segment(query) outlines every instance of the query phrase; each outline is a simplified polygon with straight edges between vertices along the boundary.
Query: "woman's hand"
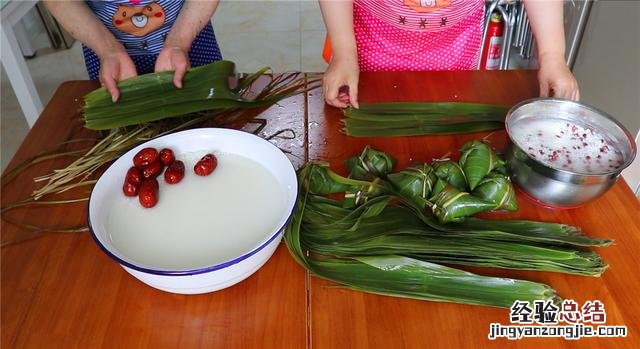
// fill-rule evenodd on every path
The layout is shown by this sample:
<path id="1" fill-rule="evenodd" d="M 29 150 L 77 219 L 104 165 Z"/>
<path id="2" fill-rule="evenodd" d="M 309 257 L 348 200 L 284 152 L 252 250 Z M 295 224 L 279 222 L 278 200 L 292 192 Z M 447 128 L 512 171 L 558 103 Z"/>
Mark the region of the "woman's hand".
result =
<path id="1" fill-rule="evenodd" d="M 323 92 L 326 103 L 335 107 L 344 108 L 349 104 L 358 109 L 358 91 L 359 69 L 353 23 L 353 2 L 349 0 L 336 1 L 332 0 L 320 0 L 319 3 L 333 50 L 333 56 L 331 62 L 325 72 L 323 79 Z"/>
<path id="2" fill-rule="evenodd" d="M 344 108 L 349 104 L 358 109 L 358 91 L 359 69 L 357 58 L 353 57 L 347 58 L 340 58 L 334 57 L 325 72 L 323 79 L 323 90 L 326 103 L 335 107 Z"/>
<path id="3" fill-rule="evenodd" d="M 117 82 L 138 75 L 133 62 L 122 45 L 96 16 L 84 1 L 67 1 L 43 0 L 48 9 L 71 35 L 94 51 L 99 58 L 101 67 L 99 75 L 99 80 L 107 89 L 111 95 L 114 103 L 119 99 L 119 91 L 117 87 Z"/>
<path id="4" fill-rule="evenodd" d="M 177 18 L 165 40 L 163 49 L 160 52 L 155 64 L 155 72 L 170 71 L 174 71 L 173 82 L 176 88 L 182 88 L 182 81 L 185 74 L 191 65 L 188 57 L 188 53 L 191 48 L 193 42 L 200 31 L 209 23 L 218 5 L 218 0 L 201 1 L 195 0 L 189 0 L 184 3 Z"/>
<path id="5" fill-rule="evenodd" d="M 538 51 L 538 58 L 540 66 L 538 73 L 538 79 L 540 87 L 540 97 L 552 96 L 558 98 L 578 100 L 579 94 L 577 82 L 564 61 L 565 49 L 563 11 L 564 2 L 560 0 L 549 0 L 545 1 L 533 0 L 525 0 L 524 4 L 532 31 L 534 35 Z"/>
<path id="6" fill-rule="evenodd" d="M 540 87 L 540 97 L 547 97 L 551 96 L 557 98 L 569 99 L 578 101 L 580 97 L 579 93 L 578 84 L 576 80 L 564 61 L 564 57 L 557 55 L 544 55 L 539 58 L 540 66 L 538 73 L 538 79 Z"/>
<path id="7" fill-rule="evenodd" d="M 125 50 L 114 50 L 101 57 L 100 58 L 101 67 L 99 77 L 101 84 L 104 85 L 111 95 L 114 103 L 119 99 L 120 93 L 117 86 L 117 82 L 129 78 L 137 76 L 137 71 L 133 62 Z"/>
<path id="8" fill-rule="evenodd" d="M 155 72 L 170 71 L 174 71 L 173 82 L 176 88 L 182 88 L 182 80 L 186 72 L 190 67 L 190 63 L 186 52 L 182 48 L 174 46 L 165 46 L 159 54 L 155 64 Z"/>

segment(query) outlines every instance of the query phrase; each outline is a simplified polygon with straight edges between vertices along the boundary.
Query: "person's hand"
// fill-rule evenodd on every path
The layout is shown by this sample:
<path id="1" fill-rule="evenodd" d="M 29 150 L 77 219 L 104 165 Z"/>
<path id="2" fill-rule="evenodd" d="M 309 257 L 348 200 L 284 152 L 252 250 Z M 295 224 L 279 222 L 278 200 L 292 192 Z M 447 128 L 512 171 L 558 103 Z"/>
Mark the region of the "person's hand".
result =
<path id="1" fill-rule="evenodd" d="M 119 99 L 120 93 L 117 86 L 117 82 L 128 78 L 137 76 L 137 71 L 133 62 L 125 50 L 116 50 L 110 52 L 101 58 L 101 67 L 99 75 L 99 79 L 102 85 L 105 86 L 111 95 L 114 103 Z"/>
<path id="2" fill-rule="evenodd" d="M 557 55 L 546 55 L 540 57 L 540 68 L 538 72 L 538 79 L 540 87 L 540 97 L 547 97 L 551 96 L 557 98 L 571 99 L 576 101 L 580 99 L 578 84 L 576 80 L 564 61 L 564 57 Z"/>
<path id="3" fill-rule="evenodd" d="M 182 48 L 174 46 L 165 46 L 159 54 L 155 64 L 155 72 L 170 71 L 174 71 L 173 82 L 177 88 L 182 88 L 182 80 L 186 72 L 190 67 L 190 63 L 186 52 Z"/>
<path id="4" fill-rule="evenodd" d="M 358 90 L 359 68 L 356 58 L 341 59 L 334 57 L 324 74 L 323 81 L 323 90 L 326 103 L 335 107 L 344 108 L 349 104 L 358 109 Z"/>

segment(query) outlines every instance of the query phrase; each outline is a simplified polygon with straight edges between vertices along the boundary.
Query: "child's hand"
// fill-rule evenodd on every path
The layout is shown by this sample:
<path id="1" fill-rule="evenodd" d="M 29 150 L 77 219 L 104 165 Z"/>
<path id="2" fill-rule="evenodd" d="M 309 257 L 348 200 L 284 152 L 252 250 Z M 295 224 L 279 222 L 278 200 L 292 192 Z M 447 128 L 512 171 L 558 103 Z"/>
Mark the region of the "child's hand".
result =
<path id="1" fill-rule="evenodd" d="M 358 99 L 357 101 L 358 91 L 359 67 L 356 59 L 345 58 L 339 59 L 334 57 L 324 74 L 323 81 L 323 90 L 326 103 L 335 107 L 344 108 L 349 104 L 358 109 Z"/>
<path id="2" fill-rule="evenodd" d="M 137 71 L 133 62 L 125 50 L 116 50 L 110 52 L 101 58 L 101 67 L 99 77 L 101 84 L 104 85 L 111 95 L 114 103 L 119 99 L 119 91 L 117 87 L 117 82 L 128 78 L 137 76 Z"/>
<path id="3" fill-rule="evenodd" d="M 554 56 L 540 56 L 540 68 L 538 72 L 538 79 L 540 87 L 540 97 L 546 97 L 551 96 L 557 98 L 561 98 L 575 100 L 579 100 L 579 94 L 578 83 L 564 61 L 564 57 L 558 55 Z"/>
<path id="4" fill-rule="evenodd" d="M 173 83 L 178 88 L 182 88 L 182 80 L 186 72 L 190 67 L 190 63 L 186 52 L 182 48 L 174 46 L 165 46 L 159 54 L 155 64 L 155 72 L 170 71 L 174 71 Z"/>

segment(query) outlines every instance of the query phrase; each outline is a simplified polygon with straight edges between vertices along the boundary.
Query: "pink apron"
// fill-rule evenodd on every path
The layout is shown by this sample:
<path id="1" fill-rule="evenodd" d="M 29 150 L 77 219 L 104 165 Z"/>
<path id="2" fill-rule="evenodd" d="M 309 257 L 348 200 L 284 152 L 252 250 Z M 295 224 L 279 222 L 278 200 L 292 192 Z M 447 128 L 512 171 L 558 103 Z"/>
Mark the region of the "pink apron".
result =
<path id="1" fill-rule="evenodd" d="M 476 69 L 479 57 L 483 28 L 484 0 L 354 0 L 354 27 L 357 45 L 359 63 L 361 71 L 444 70 L 461 70 Z"/>

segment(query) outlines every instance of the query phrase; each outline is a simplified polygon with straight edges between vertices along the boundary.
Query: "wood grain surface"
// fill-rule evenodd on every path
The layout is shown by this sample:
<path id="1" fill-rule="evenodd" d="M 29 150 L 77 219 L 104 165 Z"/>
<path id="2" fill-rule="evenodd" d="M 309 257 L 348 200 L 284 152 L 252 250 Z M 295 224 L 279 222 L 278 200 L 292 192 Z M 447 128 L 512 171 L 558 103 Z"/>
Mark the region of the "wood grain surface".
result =
<path id="1" fill-rule="evenodd" d="M 557 273 L 513 271 L 482 268 L 467 268 L 476 273 L 529 279 L 550 284 L 564 297 L 580 303 L 598 299 L 604 303 L 607 314 L 607 325 L 626 325 L 629 331 L 627 338 L 608 339 L 597 338 L 574 340 L 556 339 L 488 340 L 490 323 L 509 324 L 509 311 L 495 308 L 419 301 L 380 296 L 331 287 L 336 285 L 309 275 L 290 257 L 284 245 L 280 246 L 272 258 L 250 278 L 230 288 L 209 294 L 192 296 L 170 294 L 150 288 L 128 274 L 97 247 L 88 234 L 47 234 L 1 249 L 1 346 L 9 348 L 129 348 L 133 347 L 278 348 L 634 348 L 640 347 L 640 301 L 636 295 L 639 290 L 640 204 L 622 179 L 602 197 L 580 208 L 565 210 L 544 208 L 519 194 L 519 212 L 491 215 L 497 219 L 516 217 L 578 225 L 589 235 L 616 239 L 614 246 L 598 249 L 610 267 L 601 278 L 562 275 Z M 346 172 L 342 161 L 361 150 L 367 144 L 390 153 L 399 160 L 400 168 L 414 161 L 427 161 L 458 149 L 466 141 L 483 137 L 488 133 L 447 136 L 384 138 L 371 139 L 347 137 L 340 130 L 341 111 L 324 105 L 319 90 L 281 102 L 260 115 L 269 121 L 261 133 L 266 138 L 283 129 L 291 129 L 296 136 L 292 139 L 275 137 L 271 140 L 286 152 L 296 167 L 311 159 L 326 160 L 341 174 Z M 392 101 L 460 101 L 495 103 L 509 105 L 537 95 L 535 72 L 513 71 L 478 72 L 362 73 L 360 85 L 361 102 Z M 75 81 L 62 84 L 7 168 L 10 169 L 29 157 L 54 148 L 67 139 L 96 138 L 95 134 L 82 128 L 79 111 L 81 97 L 97 86 L 93 82 Z M 73 205 L 32 207 L 10 211 L 6 218 L 17 223 L 53 226 L 85 225 L 86 202 Z M 38 163 L 10 182 L 2 178 L 2 205 L 25 198 L 38 186 L 32 179 L 69 163 L 70 158 Z M 2 242 L 25 235 L 26 230 L 2 220 Z M 490 135 L 491 144 L 500 149 L 507 145 L 504 131 Z M 64 195 L 69 199 L 84 193 L 83 188 Z M 67 147 L 81 149 L 90 143 L 72 143 Z"/>

